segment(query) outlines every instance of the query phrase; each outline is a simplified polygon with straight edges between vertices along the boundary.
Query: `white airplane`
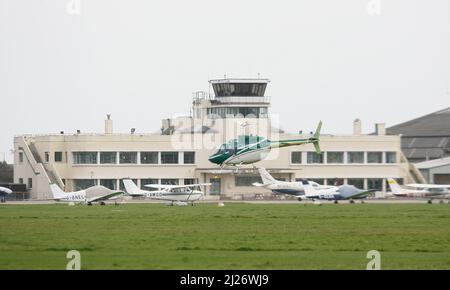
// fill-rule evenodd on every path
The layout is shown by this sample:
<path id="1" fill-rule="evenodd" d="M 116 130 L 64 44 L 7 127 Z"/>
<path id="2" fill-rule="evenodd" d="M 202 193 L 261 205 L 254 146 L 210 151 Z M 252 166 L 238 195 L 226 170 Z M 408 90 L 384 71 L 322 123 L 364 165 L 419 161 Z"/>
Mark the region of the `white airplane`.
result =
<path id="1" fill-rule="evenodd" d="M 450 185 L 444 185 L 422 184 L 408 184 L 407 187 L 413 187 L 414 189 L 403 188 L 392 178 L 388 178 L 388 183 L 392 192 L 392 195 L 400 197 L 426 198 L 439 198 L 448 197 L 450 194 Z M 431 199 L 428 201 L 431 202 Z"/>
<path id="2" fill-rule="evenodd" d="M 305 192 L 305 195 L 300 198 L 312 199 L 313 201 L 320 200 L 331 200 L 335 202 L 333 203 L 338 203 L 339 200 L 350 200 L 351 203 L 354 203 L 354 199 L 363 199 L 376 190 L 363 190 L 359 189 L 352 185 L 342 185 L 337 187 L 326 189 L 314 188 L 312 184 L 307 180 L 302 181 Z"/>
<path id="3" fill-rule="evenodd" d="M 3 204 L 6 200 L 6 195 L 11 194 L 12 192 L 12 190 L 8 188 L 2 187 L 0 187 L 0 200 Z"/>
<path id="4" fill-rule="evenodd" d="M 127 178 L 123 180 L 125 188 L 127 194 L 131 196 L 141 196 L 153 199 L 166 201 L 170 202 L 170 205 L 186 206 L 189 202 L 194 206 L 194 202 L 199 200 L 203 196 L 203 192 L 194 189 L 195 187 L 202 186 L 208 186 L 212 184 L 208 183 L 201 184 L 179 185 L 173 185 L 153 184 L 143 185 L 146 187 L 158 189 L 155 191 L 151 191 L 139 189 L 135 183 L 131 179 Z"/>
<path id="5" fill-rule="evenodd" d="M 304 188 L 302 182 L 293 182 L 281 181 L 277 180 L 270 175 L 265 168 L 258 168 L 259 173 L 261 177 L 263 184 L 257 182 L 252 185 L 258 187 L 263 187 L 270 190 L 275 194 L 281 195 L 286 194 L 286 195 L 303 196 L 304 194 Z M 309 181 L 309 182 L 314 188 L 323 189 L 327 189 L 338 188 L 335 186 L 327 186 L 321 185 L 315 182 Z M 301 202 L 301 197 L 299 199 Z"/>
<path id="6" fill-rule="evenodd" d="M 87 189 L 74 192 L 67 192 L 62 191 L 58 185 L 54 184 L 50 184 L 50 188 L 52 192 L 53 196 L 53 200 L 63 202 L 83 203 L 84 204 L 91 205 L 94 203 L 98 203 L 101 205 L 105 205 L 105 200 L 113 200 L 122 197 L 125 193 L 122 191 L 113 191 L 103 186 L 94 186 Z"/>

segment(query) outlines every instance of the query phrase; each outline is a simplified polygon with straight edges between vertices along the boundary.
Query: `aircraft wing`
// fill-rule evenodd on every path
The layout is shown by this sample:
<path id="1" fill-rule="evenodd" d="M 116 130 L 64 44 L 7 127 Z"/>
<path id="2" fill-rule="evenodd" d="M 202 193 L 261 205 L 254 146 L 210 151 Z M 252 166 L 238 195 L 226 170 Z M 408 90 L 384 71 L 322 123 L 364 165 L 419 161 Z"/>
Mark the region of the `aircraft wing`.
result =
<path id="1" fill-rule="evenodd" d="M 362 198 L 368 196 L 368 195 L 377 191 L 376 189 L 374 189 L 370 190 L 362 191 L 356 194 L 351 196 L 351 198 Z"/>
<path id="2" fill-rule="evenodd" d="M 405 186 L 417 188 L 435 189 L 443 189 L 450 188 L 450 185 L 445 185 L 427 184 L 408 184 Z"/>
<path id="3" fill-rule="evenodd" d="M 124 192 L 120 191 L 115 191 L 111 193 L 106 195 L 95 197 L 89 199 L 88 202 L 95 202 L 107 200 L 120 195 L 124 195 Z"/>
<path id="4" fill-rule="evenodd" d="M 201 184 L 197 184 L 181 185 L 171 185 L 153 184 L 149 184 L 144 186 L 147 187 L 159 189 L 169 189 L 186 188 L 194 187 L 199 186 L 209 186 L 212 184 L 210 183 L 205 183 Z"/>
<path id="5" fill-rule="evenodd" d="M 0 193 L 7 194 L 11 194 L 12 192 L 13 191 L 8 188 L 2 187 L 0 187 Z"/>

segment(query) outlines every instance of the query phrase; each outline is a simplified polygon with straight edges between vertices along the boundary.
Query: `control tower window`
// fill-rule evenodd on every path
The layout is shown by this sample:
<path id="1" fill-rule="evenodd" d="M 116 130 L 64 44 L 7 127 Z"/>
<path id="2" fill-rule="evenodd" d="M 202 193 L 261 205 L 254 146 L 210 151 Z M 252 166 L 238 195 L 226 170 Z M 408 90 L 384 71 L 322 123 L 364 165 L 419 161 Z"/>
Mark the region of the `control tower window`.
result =
<path id="1" fill-rule="evenodd" d="M 252 118 L 268 118 L 268 112 L 267 108 L 261 107 L 219 107 L 217 108 L 208 108 L 208 114 L 210 118 L 231 118 L 238 117 L 243 118 L 241 117 Z"/>
<path id="2" fill-rule="evenodd" d="M 213 84 L 214 94 L 219 97 L 230 96 L 264 96 L 265 90 L 267 84 L 263 83 L 219 83 L 217 84 Z"/>

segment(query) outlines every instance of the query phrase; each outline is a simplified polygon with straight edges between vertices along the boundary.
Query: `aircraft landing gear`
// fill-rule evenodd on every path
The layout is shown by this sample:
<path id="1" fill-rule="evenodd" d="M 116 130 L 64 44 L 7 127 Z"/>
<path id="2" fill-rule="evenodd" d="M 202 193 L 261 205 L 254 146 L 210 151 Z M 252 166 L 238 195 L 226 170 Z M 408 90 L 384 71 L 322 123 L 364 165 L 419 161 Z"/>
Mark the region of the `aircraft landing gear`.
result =
<path id="1" fill-rule="evenodd" d="M 90 202 L 87 203 L 88 206 L 92 206 L 92 203 Z"/>
<path id="2" fill-rule="evenodd" d="M 430 200 L 432 199 L 428 200 L 427 204 L 428 202 L 428 204 L 432 204 L 432 200 Z"/>
<path id="3" fill-rule="evenodd" d="M 298 201 L 301 202 L 303 200 L 300 198 L 298 198 Z"/>
<path id="4" fill-rule="evenodd" d="M 354 204 L 356 202 L 352 199 L 350 199 L 349 203 L 352 204 Z"/>
<path id="5" fill-rule="evenodd" d="M 101 207 L 102 206 L 105 206 L 107 204 L 104 202 L 100 202 Z"/>
<path id="6" fill-rule="evenodd" d="M 361 204 L 365 204 L 365 201 L 363 200 L 361 200 Z"/>
<path id="7" fill-rule="evenodd" d="M 338 204 L 339 203 L 338 200 L 334 200 L 334 204 Z"/>

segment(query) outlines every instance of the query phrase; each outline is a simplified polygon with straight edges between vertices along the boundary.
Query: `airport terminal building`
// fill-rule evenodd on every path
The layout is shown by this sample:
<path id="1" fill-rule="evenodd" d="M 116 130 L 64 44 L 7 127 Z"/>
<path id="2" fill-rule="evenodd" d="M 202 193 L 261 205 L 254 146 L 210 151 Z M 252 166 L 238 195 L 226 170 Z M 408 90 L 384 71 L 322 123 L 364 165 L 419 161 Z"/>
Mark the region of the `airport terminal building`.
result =
<path id="1" fill-rule="evenodd" d="M 270 112 L 270 99 L 265 93 L 270 80 L 262 79 L 222 79 L 210 81 L 212 93 L 200 92 L 193 93 L 192 112 L 190 116 L 162 120 L 161 132 L 149 134 L 136 133 L 134 129 L 127 133 L 115 133 L 110 115 L 105 121 L 105 131 L 101 133 L 84 133 L 80 132 L 39 135 L 22 135 L 14 137 L 14 182 L 26 184 L 32 199 L 51 198 L 49 182 L 57 183 L 67 191 L 79 190 L 95 185 L 102 185 L 112 189 L 124 188 L 120 179 L 130 177 L 142 188 L 147 184 L 173 184 L 212 183 L 204 189 L 206 199 L 230 198 L 235 199 L 271 196 L 271 192 L 251 185 L 261 180 L 251 165 L 242 166 L 238 171 L 234 168 L 222 168 L 208 161 L 208 157 L 214 153 L 220 145 L 240 135 L 264 136 L 272 140 L 308 137 L 304 132 L 286 133 L 277 128 Z M 353 135 L 321 135 L 322 154 L 315 153 L 312 145 L 287 147 L 278 150 L 256 165 L 265 168 L 277 179 L 291 181 L 307 178 L 324 184 L 352 184 L 360 188 L 386 190 L 386 178 L 396 178 L 403 182 L 423 182 L 422 174 L 402 154 L 400 135 L 386 135 L 384 124 L 376 124 L 376 134 L 362 134 L 361 121 L 357 119 L 353 125 Z"/>

